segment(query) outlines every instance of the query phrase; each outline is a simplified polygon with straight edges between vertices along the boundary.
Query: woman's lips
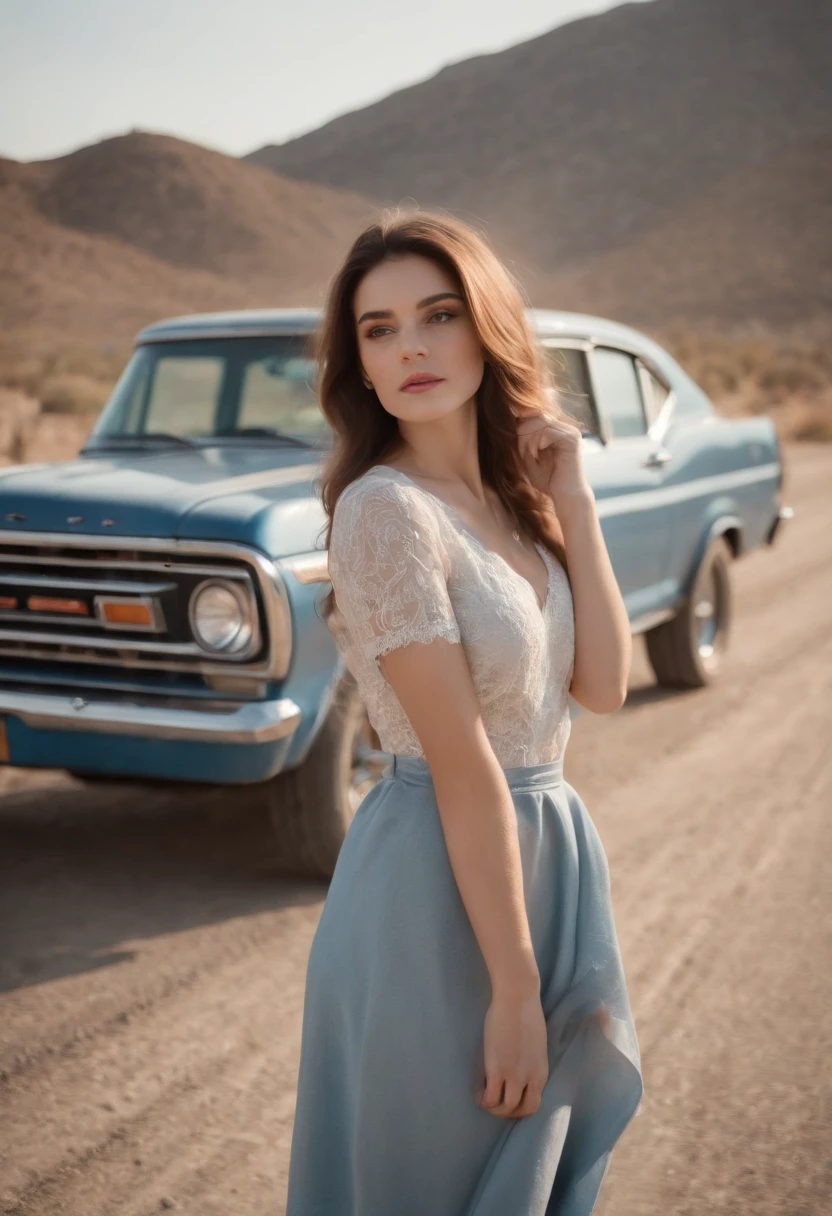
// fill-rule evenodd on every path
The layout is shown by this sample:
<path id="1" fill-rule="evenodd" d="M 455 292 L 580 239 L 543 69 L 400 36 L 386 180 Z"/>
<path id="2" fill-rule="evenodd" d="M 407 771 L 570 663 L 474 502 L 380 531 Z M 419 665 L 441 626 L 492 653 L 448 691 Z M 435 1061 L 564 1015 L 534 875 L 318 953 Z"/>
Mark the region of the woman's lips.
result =
<path id="1" fill-rule="evenodd" d="M 401 391 L 408 393 L 423 392 L 432 389 L 444 381 L 440 378 L 433 380 L 413 383 L 406 385 Z"/>

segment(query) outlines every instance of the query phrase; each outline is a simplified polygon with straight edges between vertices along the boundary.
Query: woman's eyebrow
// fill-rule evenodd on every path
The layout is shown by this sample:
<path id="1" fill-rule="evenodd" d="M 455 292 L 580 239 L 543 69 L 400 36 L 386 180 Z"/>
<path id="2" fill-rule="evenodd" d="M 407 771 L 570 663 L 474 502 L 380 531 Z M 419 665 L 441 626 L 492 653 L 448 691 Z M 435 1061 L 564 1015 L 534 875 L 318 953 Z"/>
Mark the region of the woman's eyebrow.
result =
<path id="1" fill-rule="evenodd" d="M 441 292 L 425 298 L 416 304 L 417 311 L 441 300 L 452 298 L 464 303 L 463 297 L 457 293 L 453 292 Z M 393 315 L 392 310 L 377 310 L 364 313 L 358 320 L 359 325 L 366 320 L 387 319 Z"/>

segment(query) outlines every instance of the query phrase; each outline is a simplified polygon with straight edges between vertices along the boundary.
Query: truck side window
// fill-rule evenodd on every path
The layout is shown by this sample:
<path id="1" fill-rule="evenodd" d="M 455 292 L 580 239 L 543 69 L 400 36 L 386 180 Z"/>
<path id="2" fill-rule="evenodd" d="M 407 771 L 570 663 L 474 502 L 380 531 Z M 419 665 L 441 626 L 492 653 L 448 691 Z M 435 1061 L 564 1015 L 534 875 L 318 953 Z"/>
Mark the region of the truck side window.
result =
<path id="1" fill-rule="evenodd" d="M 595 435 L 599 433 L 598 421 L 593 407 L 585 354 L 582 350 L 568 347 L 558 348 L 545 345 L 544 349 L 559 405 L 582 427 L 583 431 Z"/>
<path id="2" fill-rule="evenodd" d="M 276 428 L 291 433 L 312 435 L 325 434 L 326 424 L 318 403 L 315 388 L 316 367 L 313 361 L 304 354 L 300 344 L 283 343 L 288 349 L 249 359 L 243 367 L 239 406 L 236 425 L 240 428 L 259 426 Z"/>
<path id="3" fill-rule="evenodd" d="M 605 347 L 596 347 L 592 353 L 592 371 L 600 412 L 606 423 L 610 435 L 614 438 L 625 438 L 646 434 L 647 426 L 638 370 L 634 358 L 624 351 Z"/>

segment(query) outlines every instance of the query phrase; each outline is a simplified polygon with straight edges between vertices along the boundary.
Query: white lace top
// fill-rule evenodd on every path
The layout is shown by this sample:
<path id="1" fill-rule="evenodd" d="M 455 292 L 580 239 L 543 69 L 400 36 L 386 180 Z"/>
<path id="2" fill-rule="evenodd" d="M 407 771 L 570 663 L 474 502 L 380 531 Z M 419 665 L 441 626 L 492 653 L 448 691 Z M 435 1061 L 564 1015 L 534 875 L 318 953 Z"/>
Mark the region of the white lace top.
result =
<path id="1" fill-rule="evenodd" d="M 505 767 L 533 765 L 561 757 L 571 728 L 567 700 L 574 659 L 574 618 L 570 586 L 562 565 L 542 544 L 535 544 L 549 571 L 548 593 L 543 611 L 531 583 L 479 540 L 454 508 L 393 467 L 375 465 L 347 487 L 335 506 L 328 559 L 337 605 L 327 624 L 347 665 L 354 677 L 383 751 L 401 755 L 424 756 L 416 734 L 376 661 L 379 656 L 415 640 L 427 643 L 437 636 L 463 645 L 479 698 L 484 726 L 498 761 Z"/>

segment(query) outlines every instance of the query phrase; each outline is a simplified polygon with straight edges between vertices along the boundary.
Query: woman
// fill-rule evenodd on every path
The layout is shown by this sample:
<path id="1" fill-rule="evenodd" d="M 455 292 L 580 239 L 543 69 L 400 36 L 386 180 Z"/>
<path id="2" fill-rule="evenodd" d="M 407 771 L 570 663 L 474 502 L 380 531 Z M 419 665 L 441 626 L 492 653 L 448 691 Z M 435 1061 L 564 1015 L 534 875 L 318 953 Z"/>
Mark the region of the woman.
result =
<path id="1" fill-rule="evenodd" d="M 553 405 L 543 361 L 515 282 L 479 234 L 450 218 L 418 212 L 374 224 L 358 237 L 331 286 L 320 336 L 320 400 L 337 439 L 323 482 L 332 588 L 322 608 L 391 764 L 359 806 L 341 850 L 309 956 L 287 1216 L 585 1216 L 593 1210 L 614 1146 L 643 1096 L 640 1058 L 612 914 L 607 860 L 590 815 L 561 772 L 570 723 L 566 696 L 599 713 L 615 711 L 624 700 L 631 653 L 630 631 L 582 466 L 580 430 Z"/>

